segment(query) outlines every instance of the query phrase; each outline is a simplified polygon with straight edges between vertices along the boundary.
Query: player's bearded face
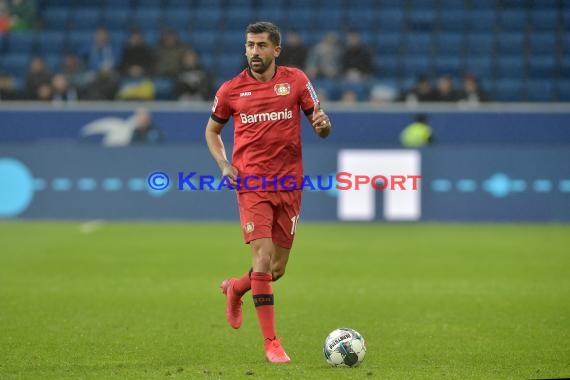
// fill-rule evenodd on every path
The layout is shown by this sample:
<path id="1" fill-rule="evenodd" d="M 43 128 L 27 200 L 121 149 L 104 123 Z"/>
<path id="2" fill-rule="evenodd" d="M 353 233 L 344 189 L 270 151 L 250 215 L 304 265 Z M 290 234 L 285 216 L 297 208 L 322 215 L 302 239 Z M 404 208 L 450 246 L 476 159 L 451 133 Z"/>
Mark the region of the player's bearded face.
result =
<path id="1" fill-rule="evenodd" d="M 261 74 L 268 70 L 278 54 L 280 48 L 274 46 L 272 42 L 268 38 L 267 33 L 263 33 L 259 34 L 247 34 L 246 50 L 246 54 L 249 66 L 252 71 Z"/>

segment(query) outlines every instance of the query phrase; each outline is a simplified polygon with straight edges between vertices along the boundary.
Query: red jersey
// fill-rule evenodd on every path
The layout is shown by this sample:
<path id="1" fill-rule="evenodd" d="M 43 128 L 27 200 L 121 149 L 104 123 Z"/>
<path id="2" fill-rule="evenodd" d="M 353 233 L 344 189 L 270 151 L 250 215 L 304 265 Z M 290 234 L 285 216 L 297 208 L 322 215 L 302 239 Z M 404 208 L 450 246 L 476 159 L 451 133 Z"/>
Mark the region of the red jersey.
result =
<path id="1" fill-rule="evenodd" d="M 231 164 L 236 167 L 241 179 L 251 176 L 248 187 L 241 186 L 240 191 L 252 190 L 256 183 L 256 178 L 272 181 L 275 177 L 294 176 L 297 182 L 297 186 L 301 184 L 303 174 L 300 111 L 308 115 L 312 113 L 318 98 L 307 76 L 300 69 L 277 66 L 275 76 L 269 82 L 260 82 L 253 78 L 247 69 L 222 85 L 216 94 L 212 110 L 212 119 L 221 123 L 227 122 L 232 115 L 234 119 L 234 147 Z M 264 186 L 258 181 L 259 187 L 255 191 L 277 190 L 270 185 Z"/>

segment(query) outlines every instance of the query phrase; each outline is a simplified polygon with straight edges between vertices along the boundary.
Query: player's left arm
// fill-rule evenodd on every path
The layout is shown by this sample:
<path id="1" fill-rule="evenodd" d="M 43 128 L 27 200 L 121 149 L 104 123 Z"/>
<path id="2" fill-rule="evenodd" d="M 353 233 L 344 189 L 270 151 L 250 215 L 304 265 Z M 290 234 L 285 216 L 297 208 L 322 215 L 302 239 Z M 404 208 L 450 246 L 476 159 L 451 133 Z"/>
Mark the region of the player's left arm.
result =
<path id="1" fill-rule="evenodd" d="M 332 124 L 328 115 L 321 108 L 317 93 L 309 80 L 303 72 L 299 70 L 298 72 L 301 84 L 303 82 L 302 90 L 300 96 L 300 103 L 301 107 L 318 136 L 322 138 L 328 137 L 331 131 Z"/>

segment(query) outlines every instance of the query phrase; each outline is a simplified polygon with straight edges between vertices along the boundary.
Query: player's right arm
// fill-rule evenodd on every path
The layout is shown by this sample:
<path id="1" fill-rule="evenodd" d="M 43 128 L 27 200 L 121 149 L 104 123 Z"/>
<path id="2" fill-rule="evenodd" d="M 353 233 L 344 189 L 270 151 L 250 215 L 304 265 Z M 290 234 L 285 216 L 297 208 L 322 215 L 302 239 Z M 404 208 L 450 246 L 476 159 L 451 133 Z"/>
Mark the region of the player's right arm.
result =
<path id="1" fill-rule="evenodd" d="M 236 168 L 232 166 L 227 157 L 223 141 L 221 137 L 221 132 L 224 126 L 224 124 L 214 120 L 210 116 L 206 128 L 205 137 L 210 152 L 222 172 L 222 175 L 227 177 L 234 187 L 235 186 L 238 172 Z"/>

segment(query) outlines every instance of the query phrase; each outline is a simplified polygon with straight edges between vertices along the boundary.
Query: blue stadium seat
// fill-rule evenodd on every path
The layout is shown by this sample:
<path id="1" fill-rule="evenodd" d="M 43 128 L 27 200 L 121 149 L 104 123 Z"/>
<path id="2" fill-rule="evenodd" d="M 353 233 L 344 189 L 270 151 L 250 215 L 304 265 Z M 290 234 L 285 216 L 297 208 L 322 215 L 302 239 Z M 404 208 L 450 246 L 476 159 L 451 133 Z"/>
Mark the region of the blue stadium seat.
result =
<path id="1" fill-rule="evenodd" d="M 404 61 L 404 75 L 408 77 L 416 77 L 422 74 L 428 73 L 432 73 L 432 68 L 431 59 L 429 59 L 424 56 L 407 56 Z"/>
<path id="2" fill-rule="evenodd" d="M 285 19 L 286 20 L 284 13 L 280 8 L 273 7 L 269 8 L 262 7 L 257 10 L 257 19 L 262 20 L 269 21 L 274 23 L 282 27 Z"/>
<path id="3" fill-rule="evenodd" d="M 465 8 L 465 1 L 461 0 L 440 0 L 439 3 L 440 8 L 442 11 L 449 10 L 464 10 Z"/>
<path id="4" fill-rule="evenodd" d="M 214 9 L 221 10 L 223 4 L 223 0 L 196 0 L 195 3 L 195 11 L 199 12 L 210 9 L 210 10 Z"/>
<path id="5" fill-rule="evenodd" d="M 252 8 L 237 7 L 233 6 L 226 8 L 225 13 L 225 24 L 226 28 L 240 29 L 242 34 L 247 25 L 256 20 L 255 19 L 255 14 Z"/>
<path id="6" fill-rule="evenodd" d="M 570 102 L 570 80 L 562 80 L 558 82 L 558 99 L 559 101 Z"/>
<path id="7" fill-rule="evenodd" d="M 382 33 L 388 33 L 399 32 L 403 29 L 405 25 L 404 20 L 404 14 L 403 10 L 399 9 L 389 9 L 381 12 L 378 16 L 378 27 Z"/>
<path id="8" fill-rule="evenodd" d="M 164 0 L 165 2 L 165 6 L 167 9 L 170 8 L 177 8 L 179 9 L 184 8 L 188 8 L 191 3 L 187 0 Z"/>
<path id="9" fill-rule="evenodd" d="M 198 30 L 209 30 L 211 31 L 219 29 L 222 22 L 222 12 L 220 9 L 212 8 L 208 8 L 197 11 L 199 16 L 194 18 L 195 26 Z"/>
<path id="10" fill-rule="evenodd" d="M 382 53 L 376 55 L 375 60 L 376 72 L 378 77 L 384 79 L 391 79 L 399 77 L 401 69 L 401 62 L 400 58 L 396 55 L 386 55 Z"/>
<path id="11" fill-rule="evenodd" d="M 437 3 L 439 3 L 435 0 L 409 0 L 409 4 L 410 8 L 414 10 L 427 11 L 433 10 L 437 8 Z"/>
<path id="12" fill-rule="evenodd" d="M 126 9 L 130 8 L 134 6 L 134 1 L 132 0 L 112 0 L 112 4 L 108 4 L 107 8 L 110 9 Z"/>
<path id="13" fill-rule="evenodd" d="M 129 9 L 113 8 L 109 8 L 105 13 L 103 19 L 103 24 L 110 30 L 124 30 L 129 23 L 129 19 L 131 18 L 131 12 Z"/>
<path id="14" fill-rule="evenodd" d="M 161 13 L 159 8 L 155 8 L 153 9 L 138 9 L 131 19 L 131 24 L 137 27 L 142 30 L 148 30 L 150 29 L 155 30 L 159 30 L 161 25 Z"/>
<path id="15" fill-rule="evenodd" d="M 372 9 L 363 7 L 354 8 L 350 7 L 347 13 L 347 24 L 348 28 L 352 30 L 363 31 L 373 31 L 377 28 L 378 24 L 376 12 Z"/>
<path id="16" fill-rule="evenodd" d="M 241 54 L 245 53 L 245 37 L 244 28 L 232 30 L 226 30 L 222 35 L 220 39 L 219 43 L 222 47 L 223 51 L 227 53 L 237 54 Z"/>
<path id="17" fill-rule="evenodd" d="M 556 72 L 556 56 L 530 56 L 528 63 L 528 68 L 529 76 L 533 78 L 542 78 L 549 79 L 553 78 Z"/>
<path id="18" fill-rule="evenodd" d="M 187 40 L 189 44 L 201 54 L 209 53 L 213 53 L 212 52 L 218 43 L 221 36 L 217 34 L 206 31 L 196 31 L 189 34 L 186 40 Z"/>
<path id="19" fill-rule="evenodd" d="M 522 33 L 501 33 L 497 35 L 497 52 L 501 55 L 523 55 L 525 51 L 526 47 L 525 42 L 525 35 Z"/>
<path id="20" fill-rule="evenodd" d="M 357 101 L 368 101 L 370 97 L 370 81 L 352 81 L 344 80 L 340 82 L 340 88 L 341 92 L 352 92 L 356 94 Z"/>
<path id="21" fill-rule="evenodd" d="M 94 29 L 101 24 L 102 20 L 102 13 L 101 8 L 97 7 L 81 7 L 72 12 L 71 19 L 71 27 L 75 30 L 89 30 Z"/>
<path id="22" fill-rule="evenodd" d="M 173 91 L 174 86 L 172 80 L 168 78 L 157 78 L 153 80 L 155 88 L 155 96 L 156 100 L 174 100 Z"/>
<path id="23" fill-rule="evenodd" d="M 57 53 L 52 53 L 50 54 L 44 55 L 43 57 L 47 65 L 51 71 L 56 72 L 60 71 L 62 65 L 63 57 L 61 54 Z"/>
<path id="24" fill-rule="evenodd" d="M 159 0 L 137 0 L 136 5 L 138 10 L 144 9 L 161 8 L 161 1 Z"/>
<path id="25" fill-rule="evenodd" d="M 71 33 L 68 37 L 69 47 L 75 52 L 79 54 L 89 49 L 89 48 L 93 42 L 94 36 L 94 31 L 76 31 L 78 32 Z"/>
<path id="26" fill-rule="evenodd" d="M 229 79 L 236 75 L 240 72 L 245 68 L 245 57 L 239 55 L 222 53 L 217 56 L 217 74 L 219 77 Z"/>
<path id="27" fill-rule="evenodd" d="M 28 32 L 14 32 L 7 34 L 8 51 L 15 53 L 27 54 L 31 53 L 34 47 L 36 40 L 36 34 Z M 41 33 L 37 34 L 41 36 Z"/>
<path id="28" fill-rule="evenodd" d="M 506 79 L 502 80 L 497 80 L 495 83 L 495 100 L 500 101 L 515 102 L 523 100 L 523 84 L 522 80 L 517 80 Z"/>
<path id="29" fill-rule="evenodd" d="M 552 9 L 556 9 L 558 6 L 559 1 L 557 0 L 542 0 L 538 1 L 533 2 L 533 12 L 537 10 Z"/>
<path id="30" fill-rule="evenodd" d="M 478 9 L 492 10 L 496 10 L 499 4 L 499 0 L 472 0 L 471 2 L 471 6 Z"/>
<path id="31" fill-rule="evenodd" d="M 523 57 L 502 56 L 497 59 L 496 66 L 496 77 L 502 79 L 514 79 L 523 80 L 525 76 L 525 63 Z"/>
<path id="32" fill-rule="evenodd" d="M 187 29 L 191 24 L 191 13 L 189 8 L 172 8 L 164 10 L 164 24 L 174 29 L 180 30 L 181 29 Z"/>
<path id="33" fill-rule="evenodd" d="M 564 38 L 563 36 L 561 47 L 563 56 L 570 57 L 570 33 L 565 33 Z"/>
<path id="34" fill-rule="evenodd" d="M 556 9 L 552 9 L 548 10 L 535 10 L 530 13 L 530 26 L 533 31 L 551 31 L 556 29 L 558 25 L 558 13 Z"/>
<path id="35" fill-rule="evenodd" d="M 27 71 L 29 63 L 31 56 L 28 54 L 13 53 L 11 54 L 7 54 L 2 56 L 0 60 L 0 66 L 6 71 L 14 76 L 23 77 Z"/>
<path id="36" fill-rule="evenodd" d="M 38 52 L 43 55 L 45 54 L 62 51 L 64 49 L 65 41 L 65 34 L 61 32 L 57 31 L 44 31 L 38 35 Z"/>
<path id="37" fill-rule="evenodd" d="M 409 29 L 417 31 L 432 31 L 435 24 L 436 14 L 435 10 L 424 9 L 419 10 L 413 10 L 408 12 L 407 23 Z"/>
<path id="38" fill-rule="evenodd" d="M 509 32 L 516 32 L 520 33 L 524 31 L 527 26 L 527 15 L 525 9 L 519 9 L 505 10 L 500 13 L 500 26 L 502 31 Z"/>
<path id="39" fill-rule="evenodd" d="M 432 37 L 431 33 L 416 33 L 410 32 L 405 35 L 405 43 L 407 54 L 412 55 L 423 55 L 429 58 L 432 52 L 433 46 Z"/>
<path id="40" fill-rule="evenodd" d="M 543 32 L 541 33 L 532 33 L 530 36 L 530 51 L 531 55 L 555 55 L 557 47 L 556 32 Z"/>
<path id="41" fill-rule="evenodd" d="M 282 29 L 293 30 L 301 30 L 312 29 L 314 24 L 318 21 L 315 17 L 318 17 L 313 7 L 304 7 L 302 8 L 290 8 L 286 9 L 285 13 L 286 23 L 281 26 Z"/>
<path id="42" fill-rule="evenodd" d="M 146 43 L 150 46 L 155 46 L 158 44 L 160 37 L 160 32 L 157 30 L 146 30 L 143 32 L 143 36 Z"/>
<path id="43" fill-rule="evenodd" d="M 496 28 L 497 20 L 497 16 L 495 11 L 491 10 L 476 10 L 467 13 L 467 17 L 469 26 L 471 31 L 477 32 L 481 32 L 492 33 Z"/>
<path id="44" fill-rule="evenodd" d="M 320 80 L 313 80 L 312 83 L 319 97 L 325 98 L 329 100 L 334 101 L 340 99 L 341 91 L 338 82 L 330 80 L 318 79 Z"/>
<path id="45" fill-rule="evenodd" d="M 462 59 L 458 56 L 452 55 L 454 56 L 439 56 L 435 59 L 434 64 L 435 71 L 437 75 L 449 74 L 454 77 L 458 75 L 463 71 Z"/>
<path id="46" fill-rule="evenodd" d="M 439 54 L 446 55 L 455 55 L 459 57 L 463 55 L 464 43 L 464 39 L 462 35 L 455 33 L 440 33 L 438 36 L 438 50 Z"/>
<path id="47" fill-rule="evenodd" d="M 491 33 L 480 33 L 478 34 L 470 34 L 467 36 L 466 43 L 467 50 L 471 56 L 481 56 L 486 55 L 491 56 L 494 52 L 494 42 L 495 36 Z"/>
<path id="48" fill-rule="evenodd" d="M 467 25 L 467 19 L 466 12 L 462 10 L 445 10 L 440 13 L 438 26 L 442 32 L 450 32 L 461 33 L 466 31 Z"/>
<path id="49" fill-rule="evenodd" d="M 477 56 L 471 57 L 466 61 L 465 71 L 475 75 L 479 78 L 491 78 L 493 74 L 493 64 L 491 56 L 482 56 L 478 57 Z"/>
<path id="50" fill-rule="evenodd" d="M 381 55 L 390 54 L 395 55 L 399 53 L 402 45 L 401 43 L 403 39 L 402 34 L 398 33 L 378 33 L 376 39 L 376 49 Z"/>
<path id="51" fill-rule="evenodd" d="M 70 17 L 70 12 L 68 8 L 61 8 L 49 7 L 43 11 L 42 16 L 43 23 L 45 29 L 58 30 L 64 30 L 67 28 Z"/>
<path id="52" fill-rule="evenodd" d="M 342 24 L 343 14 L 341 8 L 336 8 L 333 7 L 329 8 L 321 9 L 317 14 L 320 20 L 327 20 L 322 24 L 325 24 L 328 29 L 338 30 L 342 30 Z"/>
<path id="53" fill-rule="evenodd" d="M 546 102 L 554 100 L 554 87 L 552 81 L 548 80 L 529 80 L 526 84 L 527 92 L 527 101 L 535 101 Z"/>

